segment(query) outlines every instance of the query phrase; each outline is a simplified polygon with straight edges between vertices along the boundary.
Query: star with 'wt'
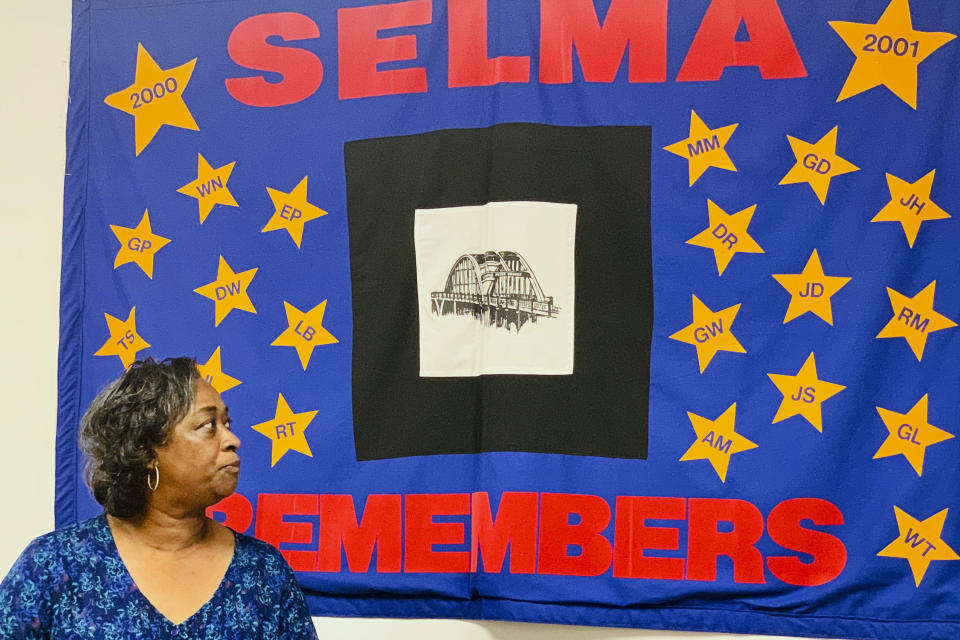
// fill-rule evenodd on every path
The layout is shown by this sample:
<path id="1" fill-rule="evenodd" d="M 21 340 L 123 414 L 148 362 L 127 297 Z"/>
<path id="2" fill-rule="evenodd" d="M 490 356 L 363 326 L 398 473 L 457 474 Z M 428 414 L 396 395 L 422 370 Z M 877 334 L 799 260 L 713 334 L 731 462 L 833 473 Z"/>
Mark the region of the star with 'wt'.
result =
<path id="1" fill-rule="evenodd" d="M 193 290 L 197 293 L 214 301 L 215 305 L 215 327 L 233 310 L 237 309 L 256 314 L 257 312 L 248 294 L 248 288 L 258 269 L 254 268 L 236 274 L 221 255 L 219 261 L 216 280 Z"/>
<path id="2" fill-rule="evenodd" d="M 108 356 L 115 355 L 119 357 L 125 369 L 130 367 L 136 359 L 137 352 L 151 347 L 137 332 L 135 315 L 136 307 L 132 307 L 125 321 L 104 313 L 110 336 L 103 345 L 94 355 L 99 356 Z"/>
<path id="3" fill-rule="evenodd" d="M 919 362 L 922 358 L 929 333 L 958 326 L 956 322 L 934 311 L 933 306 L 936 281 L 932 281 L 911 299 L 887 286 L 887 291 L 893 310 L 893 316 L 876 337 L 881 338 L 904 337 Z"/>
<path id="4" fill-rule="evenodd" d="M 275 413 L 275 417 L 271 420 L 254 425 L 250 427 L 255 431 L 271 439 L 271 468 L 289 451 L 295 451 L 309 457 L 313 456 L 305 436 L 305 431 L 318 412 L 317 410 L 298 413 L 294 413 L 281 393 L 278 396 Z"/>
<path id="5" fill-rule="evenodd" d="M 724 148 L 739 124 L 728 125 L 715 129 L 710 129 L 701 119 L 696 112 L 691 110 L 689 133 L 688 137 L 663 148 L 663 149 L 688 160 L 689 186 L 693 185 L 708 168 L 714 167 L 731 171 L 738 171 Z"/>
<path id="6" fill-rule="evenodd" d="M 888 436 L 872 458 L 876 459 L 903 454 L 918 476 L 922 476 L 923 463 L 927 447 L 951 439 L 955 435 L 928 423 L 928 395 L 925 394 L 907 413 L 903 414 L 877 406 L 876 409 L 888 431 Z"/>
<path id="7" fill-rule="evenodd" d="M 814 354 L 812 351 L 796 375 L 788 375 L 768 373 L 767 375 L 783 396 L 781 403 L 772 422 L 774 424 L 793 416 L 800 415 L 822 434 L 822 403 L 846 388 L 845 386 L 818 379 Z"/>
<path id="8" fill-rule="evenodd" d="M 937 560 L 956 560 L 960 559 L 954 550 L 943 541 L 941 537 L 948 509 L 944 509 L 921 522 L 898 507 L 893 506 L 899 531 L 898 537 L 876 555 L 883 557 L 907 559 L 913 574 L 916 586 L 919 586 L 932 561 Z"/>
<path id="9" fill-rule="evenodd" d="M 922 222 L 951 218 L 951 216 L 929 199 L 936 170 L 932 170 L 912 184 L 887 172 L 886 177 L 891 199 L 871 220 L 871 222 L 896 222 L 900 223 L 906 236 L 909 247 L 913 247 Z"/>
<path id="10" fill-rule="evenodd" d="M 233 162 L 214 169 L 202 155 L 198 153 L 198 165 L 197 178 L 181 187 L 176 191 L 190 197 L 197 199 L 200 224 L 204 222 L 216 204 L 237 207 L 239 206 L 226 185 L 237 162 Z"/>
<path id="11" fill-rule="evenodd" d="M 151 280 L 153 275 L 154 255 L 171 240 L 152 233 L 148 210 L 145 210 L 141 220 L 136 227 L 130 228 L 114 225 L 109 226 L 121 245 L 115 258 L 114 269 L 129 263 L 135 263 Z"/>
<path id="12" fill-rule="evenodd" d="M 735 432 L 736 403 L 734 403 L 713 421 L 687 411 L 687 415 L 696 433 L 696 440 L 681 457 L 679 461 L 708 460 L 723 483 L 728 473 L 731 455 L 758 447 L 755 443 Z"/>
<path id="13" fill-rule="evenodd" d="M 818 141 L 812 144 L 789 135 L 787 138 L 797 162 L 780 181 L 779 185 L 808 183 L 822 204 L 825 203 L 832 178 L 859 170 L 857 166 L 840 157 L 836 152 L 838 127 L 834 127 Z"/>
<path id="14" fill-rule="evenodd" d="M 712 201 L 708 199 L 708 227 L 685 242 L 687 244 L 713 250 L 719 276 L 723 273 L 735 254 L 740 253 L 764 253 L 764 251 L 747 232 L 747 228 L 751 221 L 755 211 L 756 204 L 733 214 L 728 214 Z"/>
<path id="15" fill-rule="evenodd" d="M 850 277 L 830 276 L 825 275 L 816 249 L 814 249 L 801 273 L 797 274 L 772 274 L 773 278 L 790 293 L 791 297 L 783 322 L 785 324 L 808 312 L 812 313 L 832 326 L 833 321 L 831 298 L 852 279 Z"/>
<path id="16" fill-rule="evenodd" d="M 284 303 L 288 326 L 270 345 L 275 346 L 285 346 L 295 348 L 305 371 L 314 349 L 319 346 L 338 343 L 338 341 L 327 329 L 322 326 L 327 300 L 324 300 L 309 311 L 303 312 L 288 302 Z"/>
<path id="17" fill-rule="evenodd" d="M 712 311 L 694 295 L 692 298 L 693 322 L 670 336 L 669 338 L 695 346 L 699 364 L 700 374 L 705 370 L 718 351 L 725 351 L 740 353 L 747 352 L 731 332 L 733 322 L 741 305 L 739 303 L 716 312 Z"/>

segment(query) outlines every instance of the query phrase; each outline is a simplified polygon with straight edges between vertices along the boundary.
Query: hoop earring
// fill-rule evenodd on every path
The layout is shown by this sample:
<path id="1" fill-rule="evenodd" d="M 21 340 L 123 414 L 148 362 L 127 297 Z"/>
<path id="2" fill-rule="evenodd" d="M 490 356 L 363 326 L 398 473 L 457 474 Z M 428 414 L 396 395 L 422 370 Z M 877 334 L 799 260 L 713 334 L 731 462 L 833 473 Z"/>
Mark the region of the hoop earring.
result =
<path id="1" fill-rule="evenodd" d="M 155 472 L 155 479 L 153 483 L 151 483 L 151 474 L 152 473 L 148 472 L 147 479 L 147 484 L 148 488 L 152 491 L 156 490 L 159 484 L 159 467 L 157 466 L 153 468 L 153 472 Z"/>

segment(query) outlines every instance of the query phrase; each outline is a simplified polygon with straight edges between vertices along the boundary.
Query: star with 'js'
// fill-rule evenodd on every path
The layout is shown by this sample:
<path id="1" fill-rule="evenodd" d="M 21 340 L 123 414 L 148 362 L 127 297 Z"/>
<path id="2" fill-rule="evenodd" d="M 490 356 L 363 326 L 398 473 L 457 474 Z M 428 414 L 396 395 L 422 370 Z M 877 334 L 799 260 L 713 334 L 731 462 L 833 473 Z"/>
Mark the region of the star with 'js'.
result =
<path id="1" fill-rule="evenodd" d="M 907 413 L 903 414 L 877 406 L 877 410 L 888 431 L 888 436 L 872 459 L 877 459 L 902 454 L 920 477 L 921 477 L 926 447 L 951 439 L 955 435 L 928 423 L 928 397 L 926 393 Z"/>
<path id="2" fill-rule="evenodd" d="M 960 559 L 956 552 L 942 540 L 942 532 L 949 509 L 944 509 L 922 521 L 915 518 L 894 505 L 895 514 L 899 532 L 898 537 L 876 555 L 883 557 L 907 559 L 918 588 L 931 563 L 936 560 L 952 561 Z"/>
<path id="3" fill-rule="evenodd" d="M 733 171 L 738 171 L 724 148 L 738 125 L 733 124 L 713 129 L 709 128 L 701 119 L 695 111 L 691 110 L 689 134 L 687 138 L 664 147 L 665 150 L 688 160 L 689 186 L 693 185 L 708 168 L 713 167 Z"/>
<path id="4" fill-rule="evenodd" d="M 337 339 L 322 325 L 327 299 L 308 311 L 304 313 L 288 302 L 284 303 L 288 326 L 270 345 L 275 346 L 285 346 L 295 348 L 304 370 L 306 370 L 314 348 L 319 346 L 338 343 Z"/>
<path id="5" fill-rule="evenodd" d="M 808 183 L 822 204 L 825 204 L 831 180 L 834 177 L 859 170 L 857 166 L 840 157 L 836 152 L 838 128 L 836 126 L 816 142 L 812 144 L 789 135 L 787 138 L 796 159 L 795 164 L 778 184 L 782 185 Z"/>
<path id="6" fill-rule="evenodd" d="M 772 423 L 776 423 L 796 415 L 802 416 L 822 434 L 822 403 L 846 388 L 845 386 L 818 379 L 814 354 L 812 351 L 796 375 L 767 374 L 771 380 L 783 396 L 783 398 Z"/>
<path id="7" fill-rule="evenodd" d="M 712 311 L 694 295 L 692 296 L 693 322 L 670 336 L 669 338 L 695 346 L 701 374 L 709 364 L 718 351 L 727 351 L 737 353 L 747 353 L 743 347 L 732 333 L 732 325 L 741 305 L 739 303 L 716 312 Z"/>
<path id="8" fill-rule="evenodd" d="M 832 326 L 833 322 L 831 298 L 852 279 L 850 277 L 830 276 L 825 275 L 816 249 L 814 249 L 801 273 L 797 274 L 772 274 L 773 278 L 790 293 L 791 299 L 783 321 L 783 325 L 808 312 L 813 313 Z"/>
<path id="9" fill-rule="evenodd" d="M 708 199 L 708 213 L 709 223 L 707 228 L 688 240 L 686 244 L 710 249 L 713 251 L 719 275 L 722 275 L 734 255 L 738 253 L 764 253 L 764 251 L 747 232 L 747 228 L 751 221 L 756 208 L 756 204 L 733 214 L 728 214 L 712 201 Z"/>
<path id="10" fill-rule="evenodd" d="M 940 47 L 954 39 L 956 35 L 951 33 L 918 31 L 913 29 L 908 0 L 891 0 L 878 21 L 874 24 L 839 21 L 829 21 L 830 25 L 854 54 L 856 59 L 836 101 L 838 102 L 878 86 L 885 86 L 913 109 L 917 107 L 918 65 Z"/>
<path id="11" fill-rule="evenodd" d="M 216 204 L 237 207 L 238 205 L 228 188 L 227 184 L 236 162 L 232 162 L 214 169 L 202 155 L 198 153 L 198 164 L 197 179 L 186 184 L 176 190 L 180 193 L 197 199 L 200 222 L 202 225 Z"/>
<path id="12" fill-rule="evenodd" d="M 215 305 L 215 326 L 218 326 L 231 310 L 237 309 L 256 314 L 257 312 L 248 294 L 248 288 L 258 269 L 253 268 L 236 274 L 221 255 L 219 261 L 216 280 L 193 290 L 197 293 L 214 301 Z"/>
<path id="13" fill-rule="evenodd" d="M 132 307 L 126 320 L 121 320 L 105 313 L 105 317 L 109 333 L 108 339 L 94 355 L 99 356 L 118 356 L 126 370 L 136 359 L 137 352 L 151 347 L 137 332 L 135 314 L 136 307 Z"/>
<path id="14" fill-rule="evenodd" d="M 889 287 L 886 288 L 893 310 L 893 316 L 876 337 L 881 338 L 904 338 L 919 361 L 922 359 L 928 335 L 933 332 L 957 326 L 956 322 L 934 311 L 933 306 L 936 281 L 932 281 L 911 299 Z"/>
<path id="15" fill-rule="evenodd" d="M 114 270 L 123 264 L 134 263 L 152 280 L 155 253 L 171 241 L 167 238 L 153 234 L 150 223 L 148 210 L 145 210 L 140 222 L 133 228 L 128 228 L 116 225 L 109 225 L 112 231 L 121 245 L 114 262 Z"/>
<path id="16" fill-rule="evenodd" d="M 899 222 L 906 236 L 909 246 L 913 247 L 922 222 L 951 218 L 950 214 L 944 211 L 929 198 L 936 170 L 932 170 L 913 184 L 887 173 L 886 177 L 891 199 L 872 219 L 871 222 Z"/>
<path id="17" fill-rule="evenodd" d="M 294 413 L 281 393 L 279 393 L 275 413 L 275 417 L 271 420 L 254 425 L 250 428 L 272 440 L 271 457 L 271 467 L 275 466 L 280 459 L 289 451 L 295 451 L 312 458 L 312 453 L 305 437 L 305 431 L 318 412 L 317 410 L 298 413 Z"/>
<path id="18" fill-rule="evenodd" d="M 133 84 L 106 97 L 104 102 L 110 106 L 133 116 L 135 132 L 135 152 L 137 156 L 146 148 L 163 125 L 167 125 L 192 130 L 200 130 L 182 97 L 183 92 L 189 82 L 196 63 L 196 58 L 170 69 L 161 69 L 142 45 L 138 43 L 135 77 Z"/>
<path id="19" fill-rule="evenodd" d="M 222 371 L 221 354 L 221 348 L 219 345 L 206 362 L 197 366 L 199 372 L 202 378 L 213 387 L 218 393 L 222 394 L 226 391 L 242 384 L 240 380 L 233 378 Z"/>
<path id="20" fill-rule="evenodd" d="M 307 201 L 308 176 L 305 176 L 291 192 L 287 193 L 266 186 L 275 210 L 271 218 L 263 228 L 262 233 L 281 229 L 286 230 L 298 248 L 300 248 L 305 224 L 314 219 L 327 215 L 327 212 L 312 204 Z"/>
<path id="21" fill-rule="evenodd" d="M 736 403 L 732 403 L 716 420 L 711 420 L 689 412 L 687 414 L 696 434 L 696 440 L 681 457 L 679 461 L 708 460 L 720 478 L 721 482 L 725 481 L 732 455 L 755 448 L 759 446 L 735 431 Z"/>

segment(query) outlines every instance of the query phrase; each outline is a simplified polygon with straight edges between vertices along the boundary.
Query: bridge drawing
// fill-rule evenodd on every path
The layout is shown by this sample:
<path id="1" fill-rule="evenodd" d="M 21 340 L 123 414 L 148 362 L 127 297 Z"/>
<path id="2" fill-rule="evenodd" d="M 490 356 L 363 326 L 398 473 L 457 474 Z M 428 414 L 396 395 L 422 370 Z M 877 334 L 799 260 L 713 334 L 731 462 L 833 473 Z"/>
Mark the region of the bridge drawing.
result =
<path id="1" fill-rule="evenodd" d="M 546 296 L 528 263 L 520 254 L 514 251 L 487 251 L 483 253 L 470 253 L 460 256 L 449 271 L 443 290 L 431 292 L 431 310 L 437 316 L 458 315 L 471 315 L 488 326 L 504 327 L 509 331 L 512 325 L 517 331 L 528 322 L 536 323 L 539 318 L 552 318 L 557 316 L 561 308 L 554 304 L 553 296 Z"/>

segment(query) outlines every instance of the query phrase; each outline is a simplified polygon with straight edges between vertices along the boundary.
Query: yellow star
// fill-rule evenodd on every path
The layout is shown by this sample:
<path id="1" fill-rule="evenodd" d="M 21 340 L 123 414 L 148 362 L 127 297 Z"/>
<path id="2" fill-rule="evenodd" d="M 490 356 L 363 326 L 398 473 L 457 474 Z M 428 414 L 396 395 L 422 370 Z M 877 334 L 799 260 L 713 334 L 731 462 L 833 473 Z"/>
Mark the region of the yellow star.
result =
<path id="1" fill-rule="evenodd" d="M 312 354 L 313 349 L 319 346 L 338 343 L 337 339 L 322 326 L 323 317 L 327 300 L 324 300 L 308 312 L 304 313 L 285 300 L 284 305 L 288 323 L 288 328 L 271 343 L 272 346 L 286 346 L 295 348 L 305 371 Z"/>
<path id="2" fill-rule="evenodd" d="M 905 415 L 877 406 L 876 408 L 889 433 L 886 439 L 873 457 L 875 459 L 902 454 L 917 473 L 921 477 L 926 447 L 951 439 L 954 435 L 928 423 L 928 395 L 925 394 Z"/>
<path id="3" fill-rule="evenodd" d="M 304 176 L 300 182 L 291 192 L 287 193 L 266 186 L 266 188 L 275 208 L 273 215 L 261 231 L 264 232 L 285 229 L 293 240 L 298 248 L 300 247 L 305 223 L 328 214 L 327 212 L 307 202 L 307 189 L 308 177 Z"/>
<path id="4" fill-rule="evenodd" d="M 708 198 L 708 213 L 709 223 L 708 227 L 687 241 L 688 244 L 713 250 L 719 275 L 723 273 L 733 256 L 737 253 L 764 253 L 763 249 L 759 246 L 747 232 L 747 228 L 756 209 L 756 204 L 733 214 L 728 214 Z"/>
<path id="5" fill-rule="evenodd" d="M 156 252 L 170 242 L 169 239 L 153 234 L 148 215 L 148 210 L 145 210 L 141 220 L 135 228 L 128 228 L 116 225 L 109 225 L 121 246 L 114 261 L 114 270 L 123 265 L 132 262 L 141 268 L 148 277 L 152 280 L 154 257 Z"/>
<path id="6" fill-rule="evenodd" d="M 948 509 L 944 509 L 922 521 L 917 520 L 896 506 L 894 507 L 899 533 L 898 537 L 876 555 L 883 557 L 902 558 L 909 562 L 917 586 L 918 588 L 931 562 L 935 560 L 956 560 L 960 559 L 953 549 L 944 542 L 941 537 Z"/>
<path id="7" fill-rule="evenodd" d="M 838 127 L 834 127 L 818 141 L 812 144 L 789 135 L 787 137 L 797 162 L 778 184 L 783 185 L 807 182 L 824 205 L 831 179 L 836 176 L 859 170 L 859 168 L 836 154 L 837 135 Z"/>
<path id="8" fill-rule="evenodd" d="M 236 309 L 247 311 L 256 314 L 257 312 L 250 299 L 247 290 L 258 269 L 254 268 L 238 273 L 234 273 L 221 254 L 219 261 L 217 276 L 216 280 L 195 289 L 195 292 L 214 301 L 215 305 L 215 326 L 218 326 L 231 310 Z"/>
<path id="9" fill-rule="evenodd" d="M 238 205 L 227 186 L 228 181 L 236 162 L 232 162 L 215 169 L 208 162 L 202 155 L 198 153 L 198 175 L 197 179 L 177 189 L 178 192 L 197 199 L 200 222 L 202 224 L 216 204 L 237 207 Z"/>
<path id="10" fill-rule="evenodd" d="M 691 187 L 710 166 L 733 171 L 738 171 L 724 148 L 738 124 L 729 125 L 715 129 L 709 129 L 695 112 L 691 109 L 689 136 L 685 139 L 664 147 L 665 150 L 688 160 L 689 183 Z"/>
<path id="11" fill-rule="evenodd" d="M 274 419 L 251 426 L 253 430 L 267 437 L 272 441 L 271 462 L 271 468 L 289 451 L 293 450 L 312 458 L 312 454 L 304 432 L 318 412 L 317 410 L 294 414 L 281 393 L 278 397 Z"/>
<path id="12" fill-rule="evenodd" d="M 834 21 L 828 22 L 857 58 L 836 101 L 838 102 L 883 84 L 915 110 L 917 105 L 918 64 L 940 47 L 955 38 L 954 34 L 943 32 L 922 32 L 913 29 L 908 0 L 891 0 L 878 21 L 874 24 Z"/>
<path id="13" fill-rule="evenodd" d="M 234 378 L 226 374 L 222 370 L 221 357 L 221 348 L 219 345 L 205 364 L 198 364 L 198 369 L 202 378 L 207 382 L 212 385 L 217 392 L 222 394 L 227 390 L 231 389 L 241 384 L 241 381 Z"/>
<path id="14" fill-rule="evenodd" d="M 783 321 L 784 324 L 808 312 L 812 312 L 832 326 L 833 324 L 832 308 L 830 298 L 849 282 L 851 277 L 825 276 L 816 248 L 814 249 L 802 272 L 798 274 L 771 274 L 792 296 Z"/>
<path id="15" fill-rule="evenodd" d="M 107 96 L 104 101 L 108 105 L 135 117 L 135 149 L 137 157 L 151 141 L 162 126 L 167 125 L 192 130 L 199 129 L 184 101 L 182 95 L 190 79 L 197 59 L 167 70 L 161 69 L 142 45 L 138 43 L 137 59 L 134 84 Z"/>
<path id="16" fill-rule="evenodd" d="M 893 310 L 893 317 L 876 337 L 881 338 L 889 338 L 904 337 L 919 361 L 921 361 L 928 335 L 933 332 L 957 326 L 957 323 L 934 311 L 933 306 L 936 281 L 933 281 L 913 297 L 909 298 L 890 288 L 886 288 Z"/>
<path id="17" fill-rule="evenodd" d="M 822 434 L 822 403 L 847 387 L 818 379 L 814 355 L 812 351 L 796 375 L 767 374 L 783 396 L 783 398 L 772 423 L 776 423 L 796 415 L 802 416 Z"/>
<path id="18" fill-rule="evenodd" d="M 737 353 L 747 353 L 731 332 L 733 322 L 740 307 L 740 303 L 716 312 L 712 311 L 694 295 L 692 296 L 693 322 L 689 325 L 669 337 L 695 346 L 701 374 L 718 351 L 727 351 Z"/>
<path id="19" fill-rule="evenodd" d="M 696 440 L 681 457 L 679 461 L 701 460 L 705 459 L 709 461 L 715 470 L 722 482 L 725 482 L 731 455 L 758 447 L 758 445 L 739 434 L 735 433 L 735 425 L 736 403 L 734 403 L 715 420 L 710 420 L 687 411 L 687 415 L 696 433 Z"/>
<path id="20" fill-rule="evenodd" d="M 870 222 L 899 222 L 902 226 L 910 247 L 913 247 L 922 222 L 950 218 L 950 215 L 929 199 L 936 170 L 932 170 L 913 184 L 887 173 L 886 176 L 891 199 L 874 217 Z"/>
<path id="21" fill-rule="evenodd" d="M 105 313 L 105 317 L 110 335 L 106 342 L 94 355 L 99 356 L 108 356 L 115 355 L 119 357 L 125 369 L 129 367 L 136 359 L 137 352 L 151 346 L 136 332 L 135 307 L 132 307 L 126 320 L 121 320 Z"/>

